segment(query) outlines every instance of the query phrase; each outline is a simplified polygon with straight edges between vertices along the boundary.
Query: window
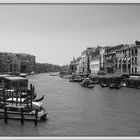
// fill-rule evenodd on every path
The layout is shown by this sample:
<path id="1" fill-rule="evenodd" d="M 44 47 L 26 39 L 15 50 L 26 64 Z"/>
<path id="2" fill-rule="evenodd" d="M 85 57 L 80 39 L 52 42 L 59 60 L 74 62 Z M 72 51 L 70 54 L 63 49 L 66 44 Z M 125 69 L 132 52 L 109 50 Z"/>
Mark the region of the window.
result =
<path id="1" fill-rule="evenodd" d="M 138 51 L 137 53 L 137 49 L 135 49 L 135 55 L 137 55 Z"/>
<path id="2" fill-rule="evenodd" d="M 134 58 L 132 58 L 132 65 L 134 62 Z"/>
<path id="3" fill-rule="evenodd" d="M 121 64 L 121 59 L 119 60 L 120 62 Z"/>
<path id="4" fill-rule="evenodd" d="M 132 74 L 133 72 L 133 66 L 132 68 Z"/>
<path id="5" fill-rule="evenodd" d="M 119 68 L 121 68 L 121 64 L 119 64 Z"/>
<path id="6" fill-rule="evenodd" d="M 128 69 L 130 69 L 130 64 L 128 64 Z"/>
<path id="7" fill-rule="evenodd" d="M 129 51 L 129 57 L 130 55 L 130 49 Z"/>
<path id="8" fill-rule="evenodd" d="M 135 57 L 135 64 L 137 64 L 137 57 Z"/>
<path id="9" fill-rule="evenodd" d="M 137 75 L 137 68 L 135 66 L 135 72 Z"/>
<path id="10" fill-rule="evenodd" d="M 132 55 L 134 55 L 134 50 L 132 50 Z"/>

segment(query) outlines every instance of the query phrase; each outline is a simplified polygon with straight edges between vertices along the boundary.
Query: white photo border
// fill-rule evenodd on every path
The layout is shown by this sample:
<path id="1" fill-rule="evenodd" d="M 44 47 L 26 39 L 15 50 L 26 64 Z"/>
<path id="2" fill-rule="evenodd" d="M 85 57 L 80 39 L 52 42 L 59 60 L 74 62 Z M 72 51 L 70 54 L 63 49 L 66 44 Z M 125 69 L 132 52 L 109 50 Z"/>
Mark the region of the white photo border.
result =
<path id="1" fill-rule="evenodd" d="M 102 4 L 107 4 L 105 3 L 112 4 L 124 4 L 122 3 L 127 4 L 139 4 L 140 2 L 140 0 L 0 0 L 0 4 L 51 4 L 49 3 L 54 4 L 62 4 L 60 3 L 69 4 L 77 4 L 75 3 L 81 4 L 79 3 L 86 4 L 95 4 L 93 3 Z M 39 136 L 37 137 L 6 137 L 0 136 L 0 139 L 5 140 L 16 140 L 14 139 L 22 140 L 26 140 L 24 139 L 31 140 L 40 140 L 40 139 L 44 140 L 48 139 L 46 140 L 93 140 L 91 139 L 98 140 L 140 140 L 140 138 L 139 136 L 133 137 L 124 137 L 126 136 L 120 137 L 116 136 L 112 137 L 111 135 L 109 138 L 109 136 L 89 137 L 58 137 L 54 136 L 56 137 L 51 136 L 53 137 L 46 137 L 48 136 L 44 137 Z"/>

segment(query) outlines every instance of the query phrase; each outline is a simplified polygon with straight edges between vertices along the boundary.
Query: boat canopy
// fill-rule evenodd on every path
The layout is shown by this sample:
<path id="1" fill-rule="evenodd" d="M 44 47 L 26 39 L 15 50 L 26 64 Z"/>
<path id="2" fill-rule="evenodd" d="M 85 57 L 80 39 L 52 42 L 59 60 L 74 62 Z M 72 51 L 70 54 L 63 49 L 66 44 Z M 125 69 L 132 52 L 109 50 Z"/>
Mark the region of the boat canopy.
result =
<path id="1" fill-rule="evenodd" d="M 28 79 L 23 77 L 14 76 L 10 76 L 8 77 L 4 77 L 5 80 L 14 81 L 28 81 Z"/>

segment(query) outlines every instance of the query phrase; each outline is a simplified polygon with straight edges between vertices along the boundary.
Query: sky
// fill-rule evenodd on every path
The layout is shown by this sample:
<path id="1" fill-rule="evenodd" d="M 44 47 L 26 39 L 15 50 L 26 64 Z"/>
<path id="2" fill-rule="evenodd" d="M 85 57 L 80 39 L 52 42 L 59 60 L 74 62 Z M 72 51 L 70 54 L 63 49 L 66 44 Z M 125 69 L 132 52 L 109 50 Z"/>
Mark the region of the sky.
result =
<path id="1" fill-rule="evenodd" d="M 80 56 L 82 51 L 88 47 L 105 46 L 111 46 L 121 44 L 131 44 L 140 39 L 140 4 L 0 4 L 0 52 L 26 53 L 36 56 L 36 61 L 40 63 L 48 63 L 60 65 L 64 65 L 69 64 L 72 59 Z"/>

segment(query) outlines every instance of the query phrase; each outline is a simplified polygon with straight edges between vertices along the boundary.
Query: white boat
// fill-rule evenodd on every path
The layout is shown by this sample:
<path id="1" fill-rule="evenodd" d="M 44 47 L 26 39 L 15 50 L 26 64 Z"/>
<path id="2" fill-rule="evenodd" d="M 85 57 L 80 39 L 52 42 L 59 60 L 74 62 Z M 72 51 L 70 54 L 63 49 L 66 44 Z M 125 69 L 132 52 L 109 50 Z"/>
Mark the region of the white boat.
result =
<path id="1" fill-rule="evenodd" d="M 31 106 L 31 103 L 25 103 L 25 99 L 20 100 L 18 99 L 12 98 L 14 99 L 10 98 L 6 100 L 6 104 L 5 107 L 6 107 L 8 112 L 21 113 L 21 109 L 23 109 L 23 111 L 26 115 L 23 117 L 26 119 L 35 119 L 35 115 L 36 111 L 37 109 L 38 113 L 37 120 L 46 120 L 47 118 L 47 113 L 44 108 L 41 102 L 35 102 L 33 101 Z M 20 115 L 14 114 L 10 114 L 7 116 L 12 117 L 20 117 Z M 30 114 L 34 114 L 34 115 L 28 115 Z M 4 109 L 3 110 L 4 112 Z"/>
<path id="2" fill-rule="evenodd" d="M 21 108 L 22 108 L 25 114 L 24 117 L 26 119 L 35 119 L 36 109 L 34 109 L 30 111 L 28 111 L 27 106 L 23 105 L 9 104 L 7 106 L 6 104 L 7 110 L 8 112 L 17 113 L 21 113 Z M 39 121 L 48 119 L 47 118 L 47 113 L 43 107 L 41 107 L 37 109 L 38 113 L 37 120 Z M 8 117 L 20 117 L 20 115 L 14 114 L 8 114 Z M 34 115 L 29 115 L 32 114 Z"/>

